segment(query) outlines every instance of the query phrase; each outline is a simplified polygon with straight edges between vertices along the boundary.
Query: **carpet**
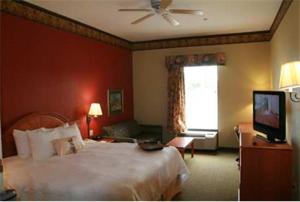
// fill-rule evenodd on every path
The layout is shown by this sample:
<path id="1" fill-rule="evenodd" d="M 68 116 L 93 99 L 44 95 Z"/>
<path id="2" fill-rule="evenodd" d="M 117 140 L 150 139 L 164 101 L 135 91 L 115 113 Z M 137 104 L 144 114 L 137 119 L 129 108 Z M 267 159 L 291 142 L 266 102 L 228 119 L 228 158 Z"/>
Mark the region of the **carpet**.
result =
<path id="1" fill-rule="evenodd" d="M 237 151 L 229 150 L 220 150 L 217 152 L 213 152 L 197 151 L 192 159 L 189 153 L 185 153 L 185 161 L 191 173 L 189 180 L 184 184 L 182 192 L 176 195 L 173 200 L 179 201 L 183 200 L 188 201 L 199 201 L 203 200 L 208 201 L 214 200 L 213 201 L 225 200 L 227 201 L 238 200 L 238 193 L 239 173 L 236 161 L 235 160 L 238 155 Z"/>

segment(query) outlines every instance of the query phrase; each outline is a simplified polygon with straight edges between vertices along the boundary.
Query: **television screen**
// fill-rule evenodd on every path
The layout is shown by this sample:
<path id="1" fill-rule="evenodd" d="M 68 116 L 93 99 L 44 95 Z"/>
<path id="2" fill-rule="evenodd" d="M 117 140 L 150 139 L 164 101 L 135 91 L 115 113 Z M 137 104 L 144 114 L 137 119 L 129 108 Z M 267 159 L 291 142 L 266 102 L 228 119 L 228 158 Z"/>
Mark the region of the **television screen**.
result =
<path id="1" fill-rule="evenodd" d="M 259 94 L 255 94 L 255 122 L 270 126 L 270 127 L 277 128 L 278 130 L 280 122 L 279 117 L 279 96 L 277 95 Z"/>
<path id="2" fill-rule="evenodd" d="M 280 91 L 253 91 L 253 126 L 256 131 L 266 134 L 269 141 L 271 142 L 275 142 L 279 139 L 279 142 L 283 143 L 285 139 L 286 126 L 285 121 L 286 117 L 285 110 L 285 93 Z"/>

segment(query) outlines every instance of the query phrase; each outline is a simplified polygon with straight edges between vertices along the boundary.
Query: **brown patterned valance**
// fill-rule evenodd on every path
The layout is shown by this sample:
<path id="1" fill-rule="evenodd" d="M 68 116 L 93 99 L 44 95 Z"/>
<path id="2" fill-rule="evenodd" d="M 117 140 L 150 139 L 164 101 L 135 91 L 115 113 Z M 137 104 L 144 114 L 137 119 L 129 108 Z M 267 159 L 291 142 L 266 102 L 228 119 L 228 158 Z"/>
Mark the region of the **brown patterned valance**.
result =
<path id="1" fill-rule="evenodd" d="M 173 68 L 187 66 L 192 66 L 211 65 L 225 65 L 225 53 L 214 53 L 212 54 L 198 54 L 188 55 L 170 56 L 166 57 L 166 67 L 169 68 Z"/>

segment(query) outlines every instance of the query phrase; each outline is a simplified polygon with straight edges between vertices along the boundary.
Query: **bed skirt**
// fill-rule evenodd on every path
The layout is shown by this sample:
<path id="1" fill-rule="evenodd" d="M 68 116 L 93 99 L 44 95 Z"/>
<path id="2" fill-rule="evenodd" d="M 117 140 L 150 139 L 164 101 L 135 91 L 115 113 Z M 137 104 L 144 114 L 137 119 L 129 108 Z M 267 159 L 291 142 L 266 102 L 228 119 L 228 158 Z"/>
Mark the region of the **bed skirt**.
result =
<path id="1" fill-rule="evenodd" d="M 181 184 L 182 186 L 182 179 L 179 177 L 177 177 L 170 185 L 167 189 L 163 194 L 160 200 L 159 198 L 158 200 L 171 201 L 173 198 L 174 197 L 179 193 L 180 193 L 182 189 Z"/>

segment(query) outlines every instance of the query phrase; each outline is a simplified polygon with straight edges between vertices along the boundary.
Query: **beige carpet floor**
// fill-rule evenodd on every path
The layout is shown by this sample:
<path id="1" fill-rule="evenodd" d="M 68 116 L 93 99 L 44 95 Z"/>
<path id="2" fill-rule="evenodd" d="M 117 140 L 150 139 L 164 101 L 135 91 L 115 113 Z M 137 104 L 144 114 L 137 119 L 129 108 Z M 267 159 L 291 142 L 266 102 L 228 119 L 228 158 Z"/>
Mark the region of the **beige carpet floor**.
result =
<path id="1" fill-rule="evenodd" d="M 197 152 L 193 158 L 190 157 L 190 154 L 186 153 L 185 156 L 185 161 L 191 173 L 189 180 L 184 184 L 182 192 L 175 196 L 174 200 L 178 201 L 183 200 L 193 201 L 195 200 L 199 201 L 204 200 L 208 201 L 213 200 L 213 201 L 226 200 L 238 200 L 238 171 L 237 164 L 235 160 L 238 155 L 237 152 L 230 150 L 221 150 L 217 152 Z"/>

